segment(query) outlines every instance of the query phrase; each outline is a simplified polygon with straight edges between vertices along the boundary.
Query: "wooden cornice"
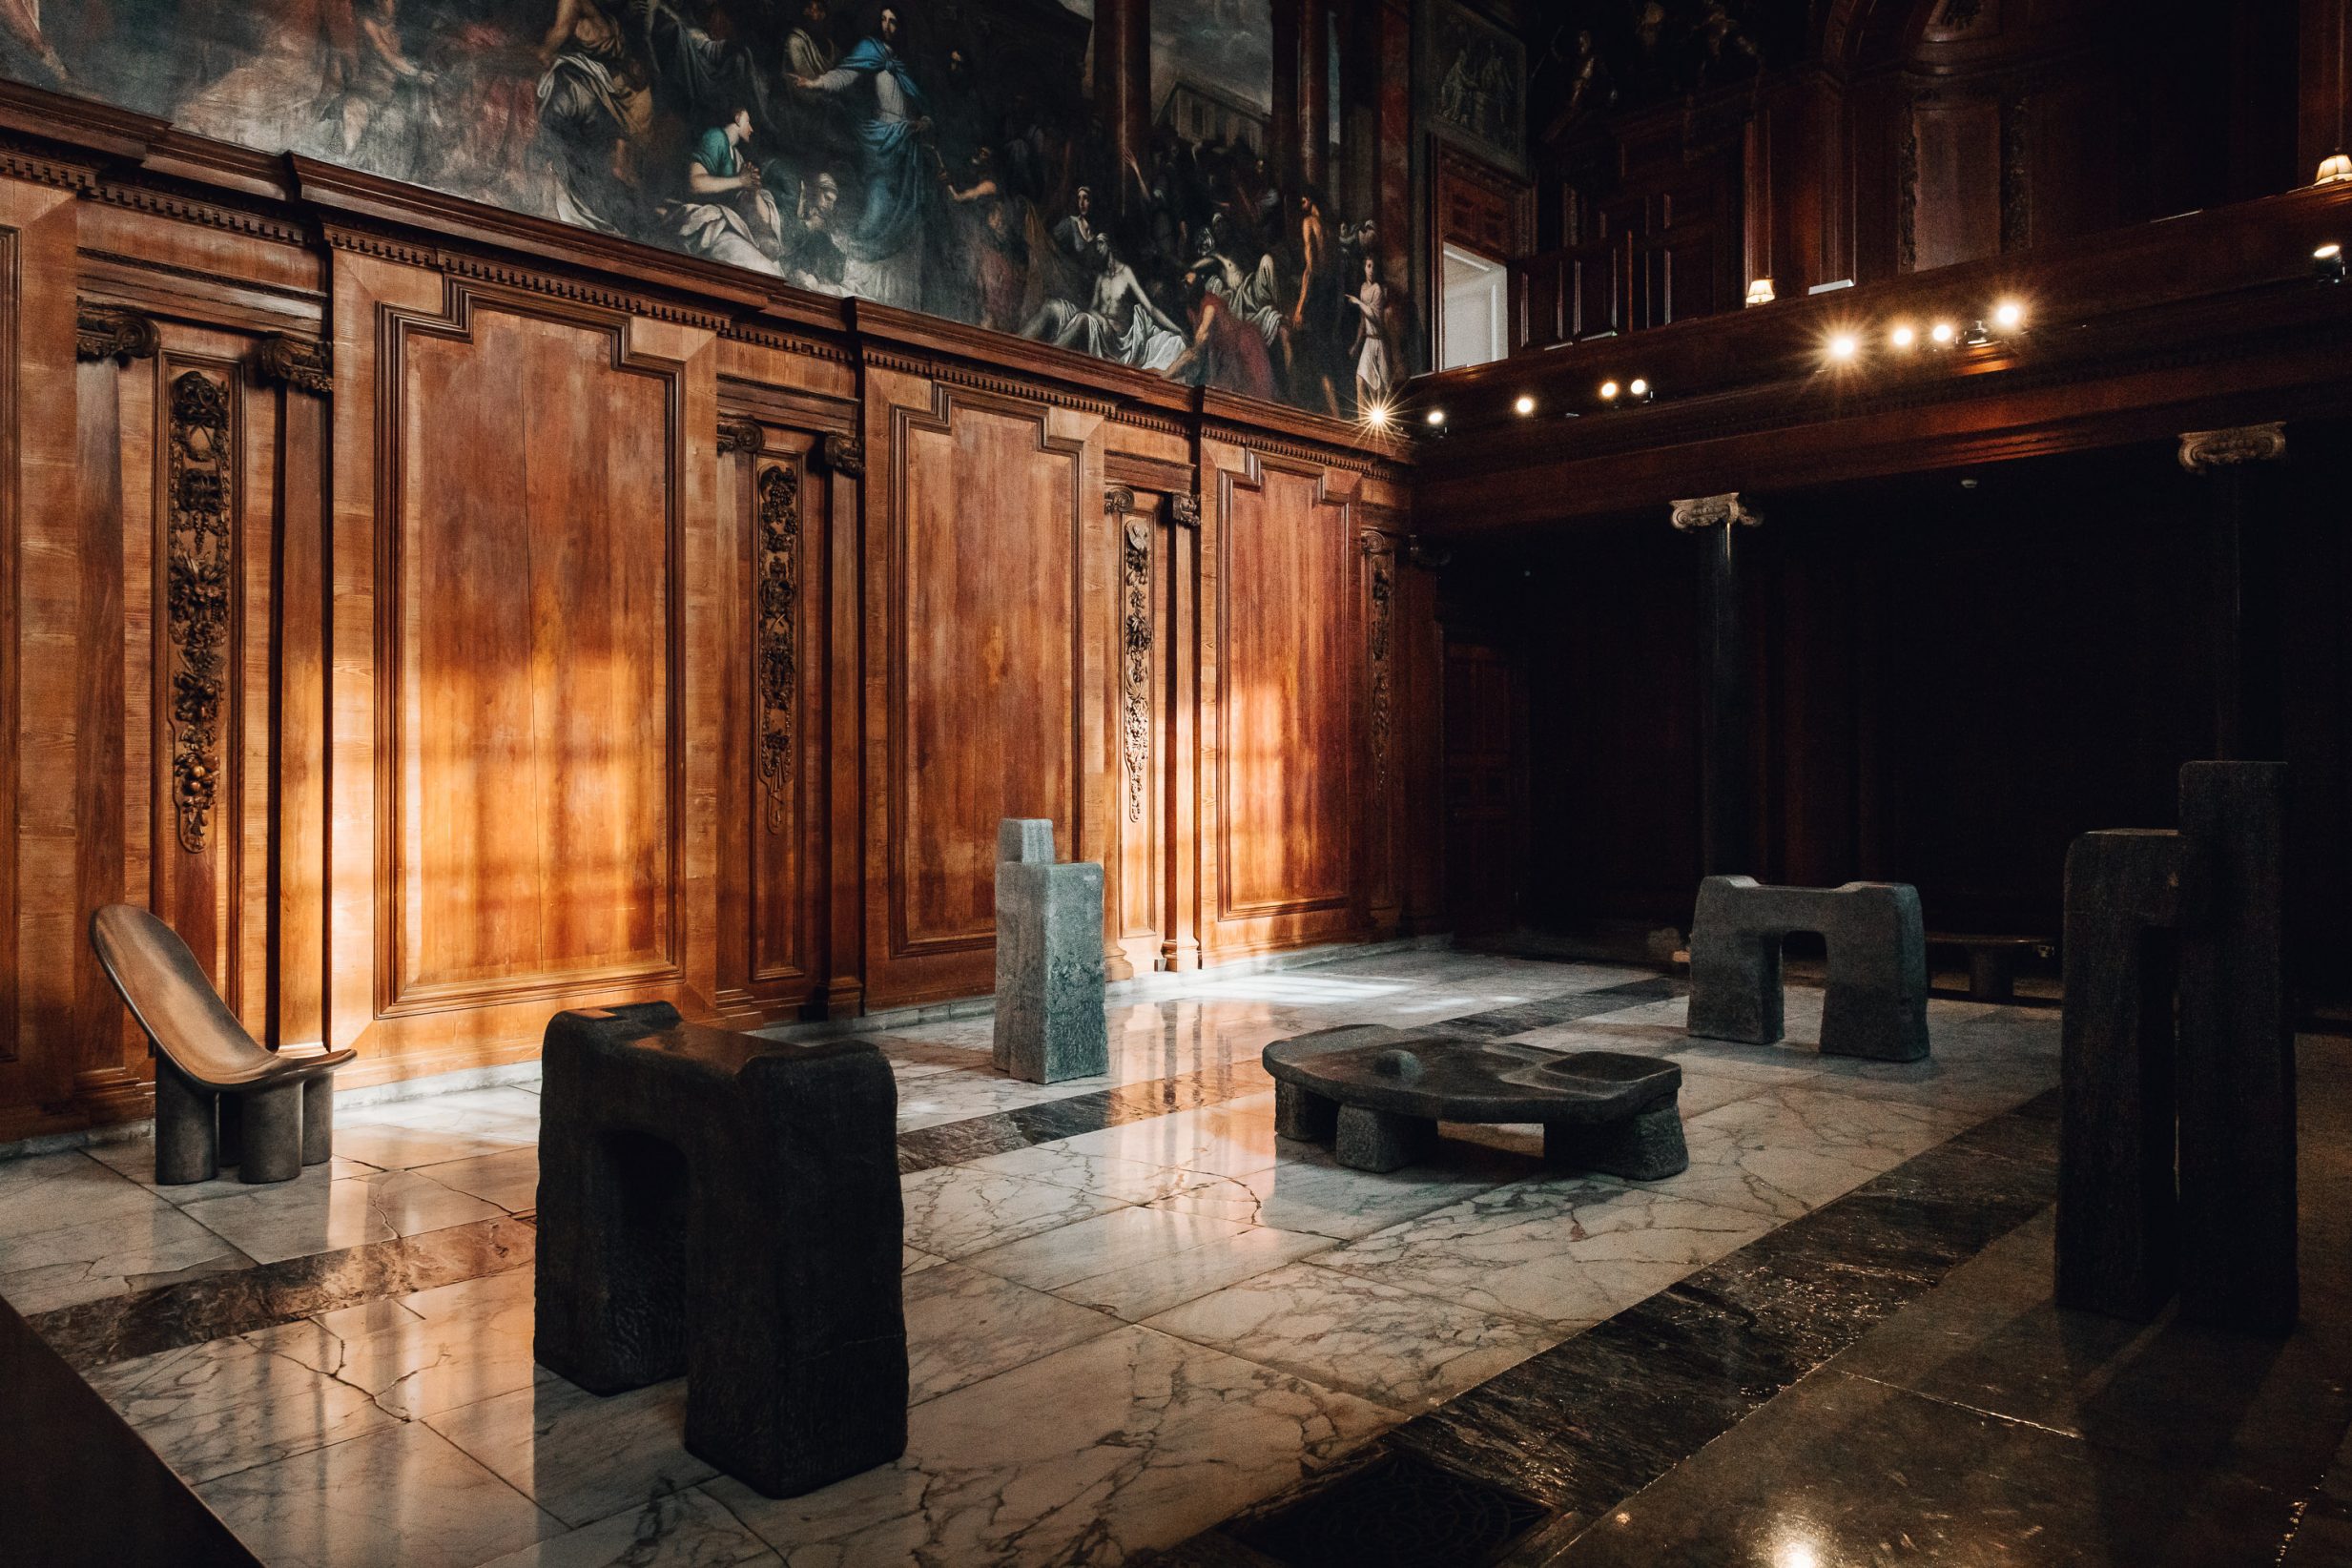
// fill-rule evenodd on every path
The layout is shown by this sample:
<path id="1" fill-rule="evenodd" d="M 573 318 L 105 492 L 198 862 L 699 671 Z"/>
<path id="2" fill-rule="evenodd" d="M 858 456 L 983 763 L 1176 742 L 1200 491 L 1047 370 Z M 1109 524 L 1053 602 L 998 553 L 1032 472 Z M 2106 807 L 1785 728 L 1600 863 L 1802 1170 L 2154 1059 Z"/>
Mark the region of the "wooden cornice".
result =
<path id="1" fill-rule="evenodd" d="M 2167 436 L 2184 429 L 2352 409 L 2352 287 L 2317 281 L 2310 253 L 2324 240 L 2352 241 L 2352 188 L 2314 188 L 2005 257 L 1422 378 L 1409 387 L 1410 409 L 1445 408 L 1448 437 L 1421 444 L 1416 510 L 1423 529 L 1462 535 L 1661 505 L 1678 494 L 1820 484 Z M 2009 297 L 2030 312 L 2024 330 L 1983 347 L 1890 352 L 1884 336 L 1895 321 L 1972 323 Z M 1641 407 L 1602 405 L 1597 388 L 1640 376 L 1657 387 L 1659 401 Z M 1830 365 L 1825 346 L 1836 332 L 1855 332 L 1865 346 L 1852 366 Z M 1521 420 L 1510 406 L 1523 393 L 1536 399 L 1537 414 Z"/>
<path id="2" fill-rule="evenodd" d="M 1013 377 L 1058 402 L 1128 417 L 1136 423 L 1228 422 L 1257 435 L 1295 440 L 1366 462 L 1411 461 L 1404 444 L 1349 423 L 1207 391 L 1094 357 L 877 303 L 814 295 L 752 272 L 293 155 L 267 155 L 179 131 L 164 120 L 19 84 L 0 83 L 0 172 L 63 184 L 167 217 L 243 230 L 282 242 L 314 243 L 790 345 L 850 361 L 862 355 L 925 365 L 971 385 Z"/>

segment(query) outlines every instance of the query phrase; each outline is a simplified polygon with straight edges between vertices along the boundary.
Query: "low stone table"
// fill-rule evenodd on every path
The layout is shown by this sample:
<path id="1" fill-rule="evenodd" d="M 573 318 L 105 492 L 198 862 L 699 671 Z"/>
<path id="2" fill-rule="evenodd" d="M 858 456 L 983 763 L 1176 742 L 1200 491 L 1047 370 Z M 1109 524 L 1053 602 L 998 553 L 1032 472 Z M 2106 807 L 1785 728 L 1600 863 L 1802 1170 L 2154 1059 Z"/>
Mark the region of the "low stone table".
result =
<path id="1" fill-rule="evenodd" d="M 1681 1068 L 1663 1059 L 1604 1051 L 1565 1053 L 1477 1039 L 1418 1034 L 1377 1025 L 1352 1025 L 1272 1042 L 1263 1049 L 1263 1064 L 1276 1082 L 1278 1135 L 1307 1141 L 1334 1143 L 1338 1163 L 1355 1169 L 1389 1172 L 1412 1162 L 1434 1145 L 1437 1122 L 1543 1124 L 1547 1160 L 1635 1180 L 1655 1180 L 1678 1174 L 1689 1165 L 1678 1106 Z"/>
<path id="2" fill-rule="evenodd" d="M 667 1002 L 557 1013 L 544 1038 L 534 1354 L 539 1363 L 600 1396 L 686 1374 L 685 1448 L 768 1496 L 792 1496 L 895 1459 L 906 1447 L 909 1371 L 901 1289 L 902 1202 L 897 1163 L 895 1082 L 888 1063 L 872 1043 L 838 1040 L 797 1046 L 685 1022 Z"/>

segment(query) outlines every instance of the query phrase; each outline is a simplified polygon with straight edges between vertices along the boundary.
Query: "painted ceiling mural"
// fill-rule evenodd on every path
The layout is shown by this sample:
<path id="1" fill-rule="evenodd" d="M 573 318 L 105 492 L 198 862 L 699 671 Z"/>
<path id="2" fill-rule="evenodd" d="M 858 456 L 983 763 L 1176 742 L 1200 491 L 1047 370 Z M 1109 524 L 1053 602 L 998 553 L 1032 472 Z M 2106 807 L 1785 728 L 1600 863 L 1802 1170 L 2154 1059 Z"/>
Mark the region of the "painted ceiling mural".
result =
<path id="1" fill-rule="evenodd" d="M 168 118 L 186 130 L 270 152 L 289 151 L 769 274 L 799 287 L 918 309 L 1086 352 L 1174 378 L 1345 416 L 1390 394 L 1402 290 L 1382 277 L 1371 239 L 1311 191 L 1274 189 L 1261 155 L 1270 64 L 1266 0 L 1163 0 L 1155 8 L 1154 102 L 1161 130 L 1147 167 L 1116 168 L 1086 94 L 1090 0 L 0 0 L 0 73 Z"/>

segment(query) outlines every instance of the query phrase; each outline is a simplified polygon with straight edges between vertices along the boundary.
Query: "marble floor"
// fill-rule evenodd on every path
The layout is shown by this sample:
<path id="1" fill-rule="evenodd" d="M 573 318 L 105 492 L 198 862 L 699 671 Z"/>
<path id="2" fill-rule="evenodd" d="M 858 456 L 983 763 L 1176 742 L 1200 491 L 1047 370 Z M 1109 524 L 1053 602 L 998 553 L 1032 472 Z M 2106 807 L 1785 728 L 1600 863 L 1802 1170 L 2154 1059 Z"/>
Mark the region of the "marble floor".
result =
<path id="1" fill-rule="evenodd" d="M 1630 1323 L 1765 1246 L 1884 1247 L 1838 1216 L 1928 1159 L 2000 1138 L 2056 1081 L 2055 1012 L 1935 1001 L 1932 1060 L 1906 1066 L 1822 1058 L 1813 1048 L 1819 993 L 1791 990 L 1788 1044 L 1765 1049 L 1689 1040 L 1679 984 L 1646 971 L 1403 947 L 1291 970 L 1214 979 L 1114 1009 L 1107 1077 L 1038 1087 L 992 1072 L 985 1017 L 873 1035 L 897 1072 L 913 1403 L 909 1450 L 898 1463 L 790 1501 L 762 1498 L 683 1451 L 681 1383 L 600 1400 L 537 1368 L 529 1355 L 537 1096 L 525 1084 L 347 1108 L 334 1162 L 283 1186 L 155 1188 L 146 1141 L 0 1163 L 0 1290 L 264 1561 L 287 1564 L 1113 1563 L 1183 1544 L 1367 1455 L 1471 1443 L 1478 1402 Z M 1544 1167 L 1537 1128 L 1455 1128 L 1429 1163 L 1383 1177 L 1340 1169 L 1323 1150 L 1277 1141 L 1260 1047 L 1286 1035 L 1352 1021 L 1446 1025 L 1528 1044 L 1662 1053 L 1681 1064 L 1690 1170 L 1642 1185 Z M 1513 1492 L 1564 1517 L 1570 1494 L 1618 1499 L 1656 1477 L 1627 1474 Z M 2048 1198 L 2004 1191 L 1971 1223 L 2014 1228 Z"/>

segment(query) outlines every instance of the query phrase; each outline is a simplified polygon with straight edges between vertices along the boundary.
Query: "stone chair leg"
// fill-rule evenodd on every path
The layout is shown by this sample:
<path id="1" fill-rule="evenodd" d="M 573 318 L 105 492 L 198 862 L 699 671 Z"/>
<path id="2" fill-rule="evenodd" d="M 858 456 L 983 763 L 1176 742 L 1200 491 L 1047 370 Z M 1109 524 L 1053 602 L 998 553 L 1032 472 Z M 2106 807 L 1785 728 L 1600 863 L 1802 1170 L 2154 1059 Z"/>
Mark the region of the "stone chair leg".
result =
<path id="1" fill-rule="evenodd" d="M 245 1093 L 241 1098 L 243 1145 L 238 1167 L 240 1181 L 251 1184 L 291 1181 L 300 1174 L 303 1150 L 303 1086 L 299 1079 Z"/>
<path id="2" fill-rule="evenodd" d="M 1971 949 L 1969 955 L 1970 977 L 1969 993 L 1970 1000 L 1992 1002 L 2009 1002 L 2014 1000 L 2017 959 L 2013 949 Z"/>
<path id="3" fill-rule="evenodd" d="M 326 1163 L 332 1155 L 334 1124 L 333 1095 L 333 1073 L 326 1073 L 302 1081 L 301 1165 L 308 1166 Z"/>
<path id="4" fill-rule="evenodd" d="M 1276 1081 L 1275 1129 L 1278 1137 L 1328 1145 L 1335 1137 L 1338 1107 L 1334 1101 L 1287 1082 Z"/>
<path id="5" fill-rule="evenodd" d="M 1595 1124 L 1546 1124 L 1544 1154 L 1547 1162 L 1638 1181 L 1660 1180 L 1681 1173 L 1690 1164 L 1678 1105 L 1669 1104 L 1619 1122 Z"/>
<path id="6" fill-rule="evenodd" d="M 1339 1164 L 1350 1168 L 1377 1172 L 1393 1171 L 1422 1158 L 1437 1141 L 1434 1121 L 1376 1111 L 1359 1106 L 1342 1105 L 1336 1117 L 1336 1156 Z"/>
<path id="7" fill-rule="evenodd" d="M 215 1093 L 187 1078 L 166 1057 L 156 1056 L 155 1113 L 155 1179 L 158 1185 L 190 1185 L 216 1178 L 219 1167 L 219 1149 Z"/>

